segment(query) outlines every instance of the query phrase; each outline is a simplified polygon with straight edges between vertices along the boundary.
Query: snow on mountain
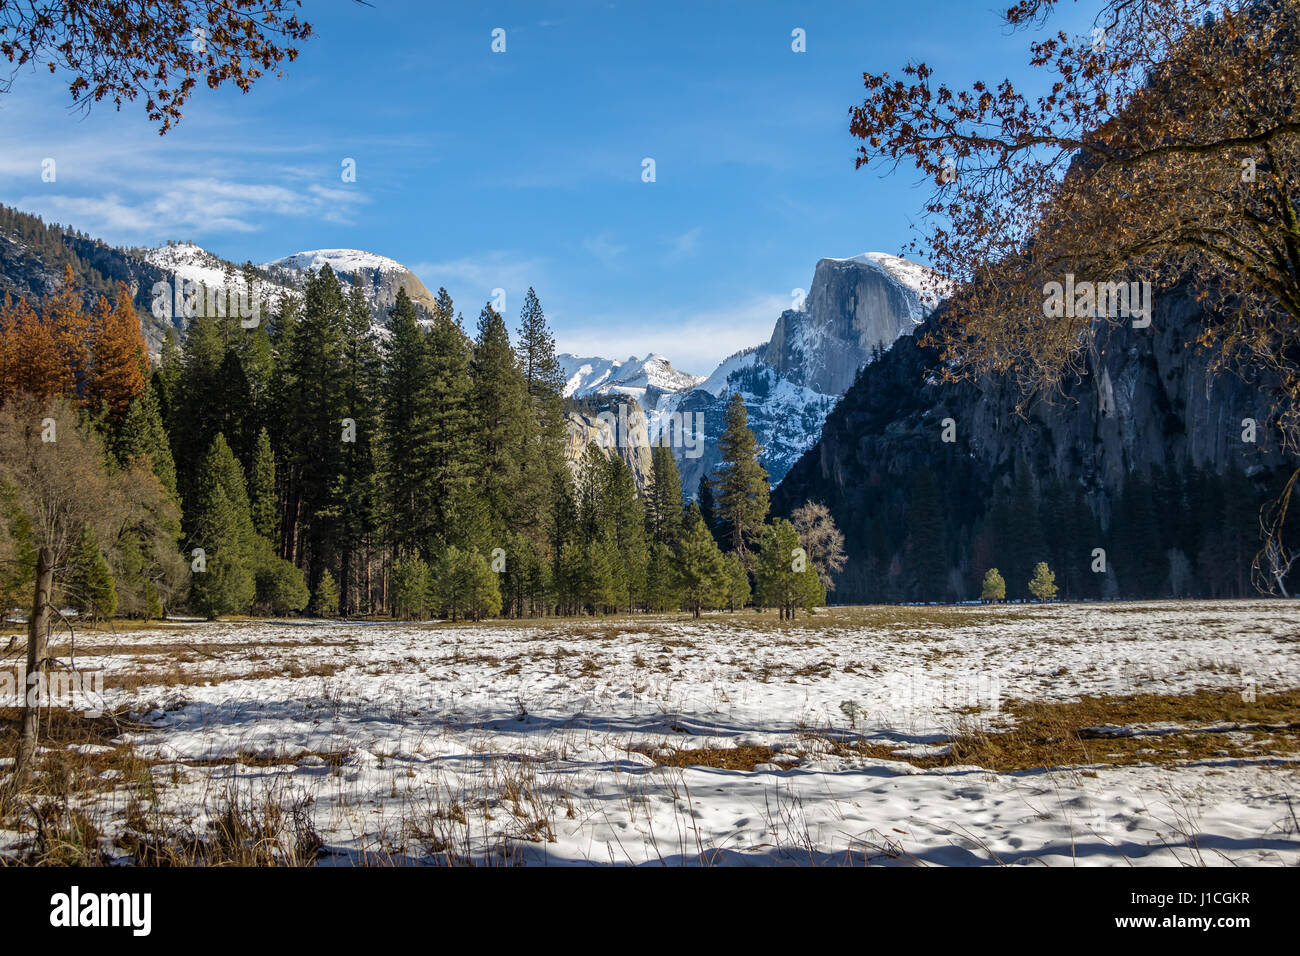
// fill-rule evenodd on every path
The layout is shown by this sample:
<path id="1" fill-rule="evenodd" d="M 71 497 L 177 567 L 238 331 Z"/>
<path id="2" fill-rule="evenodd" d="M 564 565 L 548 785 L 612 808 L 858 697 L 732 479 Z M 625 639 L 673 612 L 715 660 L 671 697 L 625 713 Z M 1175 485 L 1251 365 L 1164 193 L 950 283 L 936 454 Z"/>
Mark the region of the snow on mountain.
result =
<path id="1" fill-rule="evenodd" d="M 921 308 L 913 317 L 914 321 L 921 322 L 949 293 L 948 285 L 936 272 L 928 267 L 904 258 L 880 252 L 869 252 L 843 259 L 832 258 L 827 261 L 857 263 L 874 267 L 915 295 Z"/>
<path id="2" fill-rule="evenodd" d="M 243 268 L 227 260 L 222 259 L 194 243 L 176 242 L 145 250 L 142 256 L 146 261 L 168 274 L 191 283 L 197 283 L 208 289 L 232 288 L 243 291 L 247 286 Z M 290 285 L 269 280 L 259 269 L 259 277 L 255 284 L 259 293 L 267 297 L 283 292 L 295 292 Z"/>
<path id="3" fill-rule="evenodd" d="M 270 270 L 286 268 L 301 272 L 311 270 L 320 271 L 326 263 L 337 273 L 354 273 L 361 270 L 404 273 L 408 271 L 404 265 L 388 257 L 356 249 L 323 249 L 301 252 L 262 264 L 262 268 Z"/>
<path id="4" fill-rule="evenodd" d="M 309 270 L 319 271 L 327 264 L 347 287 L 355 283 L 360 285 L 375 315 L 376 325 L 382 328 L 388 312 L 395 302 L 398 290 L 404 288 L 416 307 L 431 311 L 436 300 L 418 277 L 401 263 L 388 257 L 356 249 L 320 249 L 301 252 L 265 263 L 260 267 L 277 280 L 301 286 Z"/>
<path id="5" fill-rule="evenodd" d="M 561 353 L 556 356 L 566 381 L 563 394 L 567 397 L 583 398 L 593 395 L 620 394 L 635 398 L 643 407 L 647 414 L 651 413 L 665 394 L 672 394 L 688 390 L 701 383 L 704 379 L 674 369 L 666 358 L 653 352 L 642 359 L 632 356 L 623 361 Z"/>
<path id="6" fill-rule="evenodd" d="M 754 346 L 735 353 L 727 358 L 706 378 L 702 381 L 698 388 L 716 397 L 720 397 L 730 392 L 728 382 L 733 373 L 753 366 L 762 361 L 763 346 Z"/>
<path id="7" fill-rule="evenodd" d="M 742 394 L 748 410 L 749 423 L 763 449 L 761 460 L 773 484 L 778 483 L 798 458 L 817 441 L 827 415 L 864 365 L 901 335 L 909 334 L 942 301 L 944 291 L 935 273 L 923 265 L 886 253 L 870 252 L 847 258 L 819 259 L 803 310 L 787 310 L 777 319 L 770 341 L 730 355 L 706 378 L 675 371 L 665 357 L 654 353 L 621 361 L 565 353 L 557 356 L 566 380 L 563 394 L 569 397 L 622 396 L 636 399 L 647 417 L 649 434 L 671 434 L 673 417 L 703 431 L 703 451 L 675 448 L 685 492 L 694 495 L 700 478 L 714 470 L 719 462 L 717 441 L 723 430 L 727 402 L 733 393 Z"/>
<path id="8" fill-rule="evenodd" d="M 301 297 L 309 270 L 318 271 L 328 264 L 346 289 L 358 282 L 371 306 L 377 332 L 383 330 L 388 311 L 395 302 L 397 291 L 404 287 L 416 306 L 427 310 L 433 307 L 434 299 L 418 277 L 398 261 L 382 255 L 354 249 L 325 249 L 300 252 L 256 266 L 255 294 L 264 302 L 273 302 L 281 296 Z M 245 268 L 223 259 L 193 243 L 174 242 L 142 252 L 145 260 L 176 280 L 199 284 L 209 290 L 228 289 L 233 292 L 246 292 Z"/>
<path id="9" fill-rule="evenodd" d="M 704 416 L 705 454 L 693 459 L 678 455 L 684 490 L 694 494 L 699 480 L 718 465 L 717 439 L 723 429 L 726 404 L 732 393 L 740 393 L 746 402 L 750 426 L 764 450 L 760 460 L 776 485 L 799 457 L 818 440 L 827 415 L 859 371 L 881 349 L 888 349 L 900 335 L 909 334 L 940 303 L 944 291 L 935 273 L 923 265 L 883 253 L 871 252 L 852 257 L 819 259 L 803 310 L 787 310 L 778 318 L 769 342 L 728 356 L 696 389 L 676 393 L 658 411 L 659 418 L 674 413 Z"/>

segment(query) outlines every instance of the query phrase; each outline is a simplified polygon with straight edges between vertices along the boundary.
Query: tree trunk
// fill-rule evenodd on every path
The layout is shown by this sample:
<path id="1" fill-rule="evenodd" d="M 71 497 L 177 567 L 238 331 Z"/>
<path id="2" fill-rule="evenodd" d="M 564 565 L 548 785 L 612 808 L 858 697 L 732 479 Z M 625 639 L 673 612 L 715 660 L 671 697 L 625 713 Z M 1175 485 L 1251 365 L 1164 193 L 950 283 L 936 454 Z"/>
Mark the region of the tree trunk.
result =
<path id="1" fill-rule="evenodd" d="M 49 611 L 52 598 L 53 566 L 53 552 L 47 548 L 41 548 L 38 554 L 35 589 L 32 612 L 29 621 L 29 627 L 21 735 L 15 770 L 16 781 L 21 785 L 30 771 L 30 766 L 35 754 L 38 725 L 40 697 L 37 692 L 43 673 L 46 657 Z"/>

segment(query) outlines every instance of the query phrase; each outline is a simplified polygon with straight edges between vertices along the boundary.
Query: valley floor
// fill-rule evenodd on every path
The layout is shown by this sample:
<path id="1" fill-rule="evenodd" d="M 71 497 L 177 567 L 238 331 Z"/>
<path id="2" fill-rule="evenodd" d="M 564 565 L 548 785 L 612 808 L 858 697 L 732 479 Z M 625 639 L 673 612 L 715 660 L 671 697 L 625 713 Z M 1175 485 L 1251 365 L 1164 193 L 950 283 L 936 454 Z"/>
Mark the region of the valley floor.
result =
<path id="1" fill-rule="evenodd" d="M 0 854 L 33 862 L 281 862 L 350 863 L 1067 865 L 1300 864 L 1300 603 L 1261 601 L 973 607 L 838 607 L 780 626 L 772 613 L 417 625 L 318 621 L 182 623 L 76 634 L 75 665 L 82 674 L 102 671 L 104 717 L 43 720 L 42 800 L 0 805 Z M 12 753 L 17 711 L 0 708 L 0 753 Z M 60 642 L 53 651 L 68 661 L 74 647 Z"/>

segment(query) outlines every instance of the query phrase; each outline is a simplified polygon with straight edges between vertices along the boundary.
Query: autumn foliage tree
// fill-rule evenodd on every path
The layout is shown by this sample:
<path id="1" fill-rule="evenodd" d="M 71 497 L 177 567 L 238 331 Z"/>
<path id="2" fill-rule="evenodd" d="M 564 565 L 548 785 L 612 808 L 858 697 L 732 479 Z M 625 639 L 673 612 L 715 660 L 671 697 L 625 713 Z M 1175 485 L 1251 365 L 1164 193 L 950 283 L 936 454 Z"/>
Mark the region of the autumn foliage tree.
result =
<path id="1" fill-rule="evenodd" d="M 37 313 L 22 299 L 14 301 L 7 293 L 0 311 L 0 404 L 19 393 L 27 393 L 43 403 L 72 389 L 73 382 L 61 358 L 54 330 L 43 323 Z"/>
<path id="2" fill-rule="evenodd" d="M 91 342 L 93 368 L 87 384 L 87 401 L 91 408 L 105 408 L 115 422 L 123 421 L 132 401 L 144 390 L 148 360 L 140 322 L 130 294 L 124 285 L 120 285 L 111 309 L 102 297 L 96 313 Z"/>
<path id="3" fill-rule="evenodd" d="M 298 0 L 122 0 L 110 4 L 99 0 L 0 0 L 0 54 L 14 66 L 8 78 L 0 79 L 0 92 L 8 91 L 19 68 L 29 64 L 54 73 L 61 70 L 70 77 L 69 90 L 74 103 L 84 108 L 106 100 L 118 108 L 142 98 L 149 120 L 158 124 L 162 135 L 182 118 L 184 105 L 200 82 L 214 90 L 230 82 L 246 93 L 257 79 L 270 71 L 280 76 L 283 63 L 295 60 L 299 51 L 294 44 L 312 37 L 311 25 L 297 17 Z"/>
<path id="4" fill-rule="evenodd" d="M 66 267 L 63 284 L 36 311 L 21 299 L 15 301 L 7 294 L 0 308 L 0 403 L 23 393 L 42 403 L 61 396 L 95 412 L 107 411 L 113 424 L 121 425 L 133 401 L 144 391 L 148 360 L 139 318 L 128 289 L 120 283 L 112 304 L 102 296 L 93 312 L 87 312 L 72 267 Z"/>

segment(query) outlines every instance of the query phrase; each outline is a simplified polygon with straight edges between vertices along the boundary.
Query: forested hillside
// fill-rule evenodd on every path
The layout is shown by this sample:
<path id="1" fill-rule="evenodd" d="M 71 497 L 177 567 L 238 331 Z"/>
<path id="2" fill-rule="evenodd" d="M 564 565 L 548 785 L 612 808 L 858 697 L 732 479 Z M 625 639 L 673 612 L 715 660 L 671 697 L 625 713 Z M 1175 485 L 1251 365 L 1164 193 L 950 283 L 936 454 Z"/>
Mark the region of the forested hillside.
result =
<path id="1" fill-rule="evenodd" d="M 767 480 L 738 395 L 728 411 L 716 506 L 686 508 L 672 449 L 653 449 L 649 477 L 641 489 L 623 458 L 591 445 L 576 468 L 566 464 L 563 383 L 542 305 L 529 290 L 514 344 L 502 316 L 485 304 L 471 335 L 445 290 L 438 291 L 430 319 L 421 321 L 404 289 L 398 292 L 385 327 L 377 330 L 361 283 L 345 288 L 328 265 L 311 273 L 301 296 L 282 296 L 267 319 L 247 327 L 237 316 L 198 314 L 189 322 L 183 346 L 172 330 L 152 368 L 127 287 L 89 308 L 70 263 L 56 292 L 35 306 L 10 298 L 0 315 L 0 435 L 8 451 L 0 476 L 4 513 L 5 608 L 16 605 L 30 580 L 36 548 L 58 539 L 59 582 L 64 598 L 87 614 L 152 616 L 183 607 L 210 617 L 250 612 L 465 617 L 738 607 L 755 600 L 786 613 L 821 602 L 826 560 L 809 560 L 795 525 L 768 522 Z M 58 510 L 72 500 L 93 512 Z M 47 420 L 58 437 L 43 437 Z"/>

